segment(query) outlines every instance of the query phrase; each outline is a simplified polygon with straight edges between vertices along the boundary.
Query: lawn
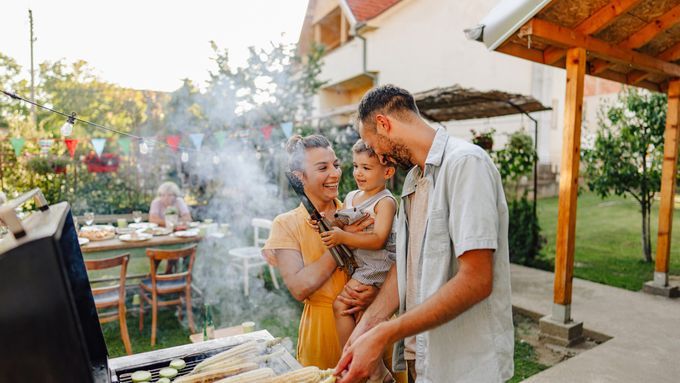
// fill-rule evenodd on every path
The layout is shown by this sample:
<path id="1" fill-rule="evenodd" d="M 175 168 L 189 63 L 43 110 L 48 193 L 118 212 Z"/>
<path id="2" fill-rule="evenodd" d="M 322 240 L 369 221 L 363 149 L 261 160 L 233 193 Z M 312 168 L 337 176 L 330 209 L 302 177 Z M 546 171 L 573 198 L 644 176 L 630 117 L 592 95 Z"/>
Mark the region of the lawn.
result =
<path id="1" fill-rule="evenodd" d="M 575 277 L 636 291 L 641 289 L 644 283 L 653 279 L 654 263 L 644 263 L 641 246 L 641 216 L 637 202 L 633 198 L 612 197 L 604 200 L 589 192 L 584 192 L 578 197 L 574 273 Z M 541 253 L 544 258 L 553 261 L 555 255 L 558 197 L 538 200 L 538 214 L 543 236 L 548 240 Z M 673 221 L 670 274 L 680 275 L 680 213 L 676 208 Z M 652 210 L 652 251 L 655 258 L 659 202 L 655 201 Z"/>

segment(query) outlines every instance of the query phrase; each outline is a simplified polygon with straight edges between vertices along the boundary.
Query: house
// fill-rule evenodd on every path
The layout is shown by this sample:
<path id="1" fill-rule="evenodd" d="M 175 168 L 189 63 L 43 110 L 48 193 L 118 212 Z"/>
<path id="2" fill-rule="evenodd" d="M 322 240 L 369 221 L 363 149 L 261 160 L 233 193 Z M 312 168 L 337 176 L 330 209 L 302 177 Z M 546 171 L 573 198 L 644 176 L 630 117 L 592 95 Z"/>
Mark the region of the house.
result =
<path id="1" fill-rule="evenodd" d="M 376 85 L 391 83 L 405 88 L 414 93 L 457 84 L 463 87 L 481 90 L 496 90 L 532 96 L 553 110 L 533 114 L 538 121 L 538 151 L 541 168 L 545 171 L 558 172 L 560 163 L 565 90 L 565 76 L 564 71 L 488 50 L 483 46 L 467 39 L 464 30 L 483 18 L 499 1 L 493 0 L 466 1 L 458 0 L 310 0 L 299 40 L 300 54 L 306 53 L 314 43 L 325 45 L 326 50 L 320 79 L 328 81 L 315 100 L 316 116 L 339 125 L 348 124 L 363 94 Z M 479 131 L 496 130 L 495 149 L 502 148 L 507 138 L 506 134 L 524 128 L 533 136 L 533 125 L 525 116 L 510 116 L 451 122 L 445 123 L 450 134 L 467 140 L 471 138 L 470 128 Z M 599 102 L 603 98 L 610 98 L 620 89 L 620 85 L 603 79 L 587 77 L 585 90 L 584 137 L 594 132 Z"/>

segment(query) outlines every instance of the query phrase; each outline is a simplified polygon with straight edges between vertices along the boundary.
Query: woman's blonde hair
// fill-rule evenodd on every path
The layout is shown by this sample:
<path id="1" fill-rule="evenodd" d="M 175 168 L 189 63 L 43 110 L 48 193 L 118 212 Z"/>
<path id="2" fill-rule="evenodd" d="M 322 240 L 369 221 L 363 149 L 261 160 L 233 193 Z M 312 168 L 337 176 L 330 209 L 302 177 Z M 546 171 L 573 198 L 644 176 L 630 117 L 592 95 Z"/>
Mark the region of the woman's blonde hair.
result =
<path id="1" fill-rule="evenodd" d="M 157 196 L 161 196 L 164 194 L 172 194 L 176 197 L 181 197 L 181 193 L 179 188 L 177 184 L 173 182 L 169 181 L 162 183 L 158 188 L 157 192 Z"/>

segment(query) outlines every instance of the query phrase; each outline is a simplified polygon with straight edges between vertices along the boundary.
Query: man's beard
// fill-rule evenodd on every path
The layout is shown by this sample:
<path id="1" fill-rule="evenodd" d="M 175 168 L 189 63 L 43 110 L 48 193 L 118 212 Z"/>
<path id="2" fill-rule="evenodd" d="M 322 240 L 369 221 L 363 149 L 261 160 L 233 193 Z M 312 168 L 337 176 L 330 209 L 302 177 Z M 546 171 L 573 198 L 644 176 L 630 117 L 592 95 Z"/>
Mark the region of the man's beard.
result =
<path id="1" fill-rule="evenodd" d="M 382 155 L 383 161 L 392 163 L 396 165 L 405 170 L 411 169 L 414 165 L 411 154 L 407 147 L 405 145 L 391 141 L 390 142 L 390 147 L 391 147 L 389 155 L 385 154 Z"/>

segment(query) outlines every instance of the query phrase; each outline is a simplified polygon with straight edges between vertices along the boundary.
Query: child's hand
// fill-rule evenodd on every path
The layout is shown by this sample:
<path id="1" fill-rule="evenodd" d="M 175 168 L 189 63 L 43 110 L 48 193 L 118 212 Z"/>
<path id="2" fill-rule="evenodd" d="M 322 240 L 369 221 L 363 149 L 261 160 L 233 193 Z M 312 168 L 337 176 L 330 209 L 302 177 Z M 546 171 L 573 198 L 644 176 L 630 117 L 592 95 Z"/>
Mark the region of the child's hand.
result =
<path id="1" fill-rule="evenodd" d="M 334 227 L 329 231 L 320 233 L 325 246 L 329 248 L 342 244 L 343 237 L 345 233 L 340 228 Z"/>

